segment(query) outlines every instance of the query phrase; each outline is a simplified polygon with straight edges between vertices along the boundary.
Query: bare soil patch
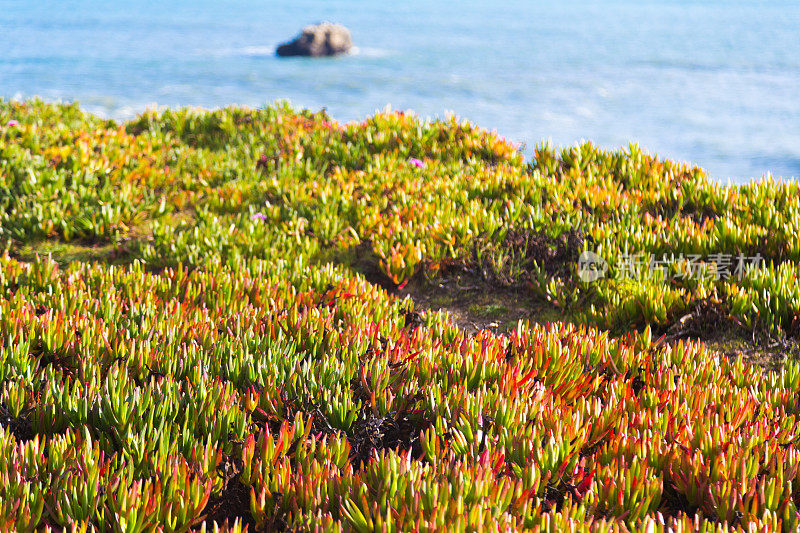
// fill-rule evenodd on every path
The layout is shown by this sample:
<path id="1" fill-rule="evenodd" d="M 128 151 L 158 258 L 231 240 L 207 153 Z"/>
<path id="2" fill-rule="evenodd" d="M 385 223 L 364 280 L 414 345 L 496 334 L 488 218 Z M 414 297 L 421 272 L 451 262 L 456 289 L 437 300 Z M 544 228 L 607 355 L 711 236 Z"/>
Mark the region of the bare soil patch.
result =
<path id="1" fill-rule="evenodd" d="M 452 321 L 469 335 L 483 329 L 488 329 L 497 333 L 505 333 L 514 330 L 520 320 L 527 320 L 531 324 L 570 320 L 560 309 L 551 304 L 537 300 L 526 289 L 507 288 L 488 283 L 469 275 L 457 275 L 451 277 L 440 279 L 433 283 L 415 279 L 404 287 L 395 291 L 398 297 L 410 296 L 414 303 L 414 312 L 421 313 L 444 311 L 448 313 Z"/>
<path id="2" fill-rule="evenodd" d="M 409 295 L 414 303 L 414 311 L 406 311 L 406 323 L 419 324 L 424 318 L 425 313 L 443 311 L 448 313 L 452 321 L 466 334 L 473 334 L 482 329 L 487 329 L 497 333 L 509 333 L 516 329 L 518 321 L 527 320 L 531 325 L 552 322 L 576 322 L 575 317 L 554 305 L 540 300 L 523 288 L 500 287 L 469 274 L 458 274 L 432 283 L 416 278 L 402 288 L 393 287 L 388 289 L 402 299 Z M 748 331 L 730 319 L 726 303 L 709 300 L 701 302 L 664 331 L 658 332 L 664 335 L 662 342 L 703 341 L 708 349 L 734 359 L 740 355 L 767 370 L 777 370 L 788 360 L 800 360 L 800 339 L 783 337 L 779 338 L 762 331 Z"/>

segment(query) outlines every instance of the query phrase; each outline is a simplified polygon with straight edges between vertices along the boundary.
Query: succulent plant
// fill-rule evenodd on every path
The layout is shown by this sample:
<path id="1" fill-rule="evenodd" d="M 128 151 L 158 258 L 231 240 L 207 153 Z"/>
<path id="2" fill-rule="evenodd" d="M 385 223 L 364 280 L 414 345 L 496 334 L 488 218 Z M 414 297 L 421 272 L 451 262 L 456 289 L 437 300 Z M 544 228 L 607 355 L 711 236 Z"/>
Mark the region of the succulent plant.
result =
<path id="1" fill-rule="evenodd" d="M 148 112 L 124 126 L 96 118 L 71 105 L 0 101 L 0 124 L 17 123 L 0 131 L 0 481 L 0 530 L 249 531 L 282 529 L 332 531 L 482 530 L 583 531 L 795 531 L 800 497 L 797 419 L 800 365 L 791 361 L 773 373 L 708 351 L 701 342 L 654 342 L 652 331 L 665 329 L 700 303 L 720 302 L 722 319 L 781 335 L 800 335 L 799 271 L 800 192 L 797 183 L 769 180 L 728 188 L 709 180 L 701 169 L 657 159 L 634 145 L 610 153 L 587 143 L 561 149 L 541 144 L 527 163 L 517 147 L 464 121 L 429 122 L 407 113 L 381 112 L 361 123 L 338 124 L 322 112 L 295 111 L 284 105 L 252 110 Z M 418 276 L 433 280 L 456 267 L 558 305 L 575 323 L 521 324 L 509 334 L 465 333 L 439 312 L 411 320 L 414 305 L 367 281 L 369 271 L 391 288 Z M 589 283 L 578 278 L 577 257 L 593 250 L 609 264 L 604 277 Z M 723 258 L 760 257 L 763 263 L 738 271 Z M 642 258 L 637 276 L 625 261 Z"/>

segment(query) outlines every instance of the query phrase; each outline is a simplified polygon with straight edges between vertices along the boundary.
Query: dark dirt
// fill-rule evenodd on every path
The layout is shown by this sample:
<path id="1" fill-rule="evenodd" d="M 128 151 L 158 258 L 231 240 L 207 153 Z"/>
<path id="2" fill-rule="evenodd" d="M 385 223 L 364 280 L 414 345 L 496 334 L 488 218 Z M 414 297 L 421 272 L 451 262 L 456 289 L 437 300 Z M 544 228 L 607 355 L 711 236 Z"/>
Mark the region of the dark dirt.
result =
<path id="1" fill-rule="evenodd" d="M 424 324 L 425 320 L 424 316 L 420 312 L 407 309 L 400 309 L 400 313 L 404 320 L 404 328 L 411 331 Z"/>
<path id="2" fill-rule="evenodd" d="M 394 290 L 399 298 L 410 296 L 414 303 L 414 311 L 404 310 L 406 327 L 415 326 L 423 322 L 425 314 L 429 312 L 446 311 L 452 321 L 469 335 L 483 329 L 488 329 L 498 333 L 506 333 L 514 330 L 519 320 L 527 320 L 532 324 L 569 320 L 560 309 L 551 304 L 537 300 L 524 289 L 501 288 L 468 274 L 457 274 L 447 278 L 443 278 L 434 283 L 429 283 L 423 280 L 414 280 L 401 289 Z"/>
<path id="3" fill-rule="evenodd" d="M 709 298 L 697 303 L 692 311 L 684 315 L 663 332 L 664 336 L 662 342 L 676 342 L 680 340 L 703 341 L 708 349 L 733 359 L 741 354 L 748 360 L 759 365 L 767 370 L 778 370 L 786 359 L 800 359 L 800 339 L 797 335 L 777 337 L 759 329 L 749 331 L 730 317 L 730 307 L 728 301 Z"/>
<path id="4" fill-rule="evenodd" d="M 527 320 L 531 324 L 575 320 L 560 308 L 538 299 L 523 288 L 502 288 L 464 272 L 431 283 L 415 279 L 401 289 L 393 288 L 392 292 L 401 298 L 410 296 L 414 303 L 413 310 L 403 309 L 406 326 L 412 328 L 424 322 L 426 313 L 441 311 L 449 313 L 451 319 L 464 333 L 473 334 L 482 329 L 488 329 L 496 333 L 509 333 L 515 329 L 519 320 Z M 704 342 L 708 349 L 731 358 L 741 355 L 768 370 L 778 370 L 785 360 L 800 359 L 800 336 L 783 336 L 779 338 L 759 330 L 749 331 L 730 319 L 728 302 L 708 299 L 702 301 L 668 327 L 654 333 L 654 337 L 664 336 L 662 342 L 697 340 Z"/>
<path id="5" fill-rule="evenodd" d="M 655 217 L 660 216 L 669 219 L 678 216 L 684 218 L 690 218 L 697 223 L 701 223 L 707 219 L 716 220 L 720 215 L 713 205 L 699 205 L 692 201 L 682 204 L 678 203 L 675 199 L 662 199 L 649 205 L 643 206 L 643 211 Z"/>
<path id="6" fill-rule="evenodd" d="M 510 229 L 502 242 L 498 245 L 490 244 L 476 244 L 471 262 L 473 267 L 477 269 L 485 281 L 499 287 L 518 287 L 528 280 L 527 273 L 531 271 L 535 263 L 546 275 L 563 279 L 572 279 L 573 269 L 584 247 L 585 237 L 579 230 L 571 230 L 555 238 L 544 233 L 525 229 Z M 513 257 L 517 267 L 521 267 L 522 275 L 518 276 L 503 267 L 498 268 L 491 259 L 499 254 Z"/>
<path id="7" fill-rule="evenodd" d="M 380 416 L 374 413 L 371 406 L 370 395 L 356 378 L 350 384 L 355 400 L 361 401 L 361 412 L 345 434 L 351 447 L 350 461 L 355 469 L 359 469 L 373 457 L 377 451 L 388 449 L 401 451 L 411 450 L 413 458 L 419 458 L 423 454 L 419 440 L 420 432 L 430 426 L 430 422 L 418 416 L 413 407 L 420 397 L 409 397 L 404 411 L 393 412 Z M 334 435 L 340 431 L 332 427 L 324 414 L 318 405 L 310 403 L 302 410 L 305 416 L 310 416 L 312 420 L 311 435 Z M 397 366 L 394 371 L 399 371 Z"/>
<path id="8" fill-rule="evenodd" d="M 685 314 L 666 329 L 658 332 L 666 335 L 665 340 L 670 341 L 677 340 L 681 338 L 710 338 L 718 333 L 720 327 L 730 321 L 730 306 L 726 299 L 707 298 L 696 303 L 691 311 Z"/>
<path id="9" fill-rule="evenodd" d="M 663 489 L 662 500 L 659 509 L 664 515 L 671 517 L 678 517 L 682 515 L 694 516 L 697 512 L 698 508 L 690 504 L 685 495 L 677 491 L 672 481 L 667 474 L 663 484 Z"/>
<path id="10" fill-rule="evenodd" d="M 359 469 L 365 464 L 380 450 L 387 449 L 403 451 L 412 449 L 412 457 L 416 459 L 422 456 L 422 450 L 419 441 L 420 433 L 428 424 L 412 420 L 408 415 L 401 415 L 399 419 L 390 413 L 382 417 L 376 416 L 367 406 L 364 416 L 356 423 L 348 434 L 348 439 L 351 445 L 352 451 L 350 459 L 354 468 Z"/>
<path id="11" fill-rule="evenodd" d="M 581 232 L 573 230 L 556 237 L 529 230 L 510 229 L 501 245 L 477 244 L 470 257 L 444 264 L 437 280 L 429 281 L 419 274 L 399 287 L 380 270 L 369 241 L 364 241 L 353 250 L 354 260 L 351 265 L 372 283 L 401 298 L 412 297 L 413 309 L 402 310 L 406 328 L 411 329 L 423 323 L 428 312 L 447 311 L 452 322 L 469 335 L 486 328 L 500 334 L 515 330 L 519 320 L 527 320 L 531 324 L 575 320 L 561 308 L 537 298 L 527 287 L 529 273 L 534 262 L 548 277 L 558 277 L 569 283 L 573 274 L 572 269 L 585 245 L 586 238 Z M 730 304 L 724 299 L 709 298 L 699 302 L 689 311 L 668 327 L 654 330 L 655 336 L 664 335 L 662 342 L 676 342 L 680 340 L 701 340 L 709 349 L 730 357 L 742 354 L 750 361 L 770 370 L 777 369 L 788 358 L 800 359 L 800 316 L 785 335 L 778 337 L 758 330 L 748 331 L 730 317 Z M 513 256 L 517 262 L 517 275 L 497 269 L 490 258 L 499 252 Z M 478 261 L 478 250 L 483 251 L 484 262 Z"/>
<path id="12" fill-rule="evenodd" d="M 247 526 L 249 531 L 255 531 L 255 524 L 252 517 L 250 509 L 250 489 L 243 484 L 236 476 L 226 480 L 223 489 L 220 494 L 211 498 L 207 506 L 206 523 L 215 522 L 222 525 L 226 520 L 230 525 L 238 518 L 242 526 Z M 282 530 L 280 529 L 274 529 L 272 531 Z"/>
<path id="13" fill-rule="evenodd" d="M 13 417 L 9 411 L 2 405 L 0 405 L 0 426 L 10 429 L 17 443 L 23 443 L 32 440 L 35 436 L 30 420 L 23 414 L 18 417 Z"/>
<path id="14" fill-rule="evenodd" d="M 423 397 L 419 393 L 405 399 L 403 410 L 387 413 L 381 416 L 374 411 L 371 402 L 371 394 L 357 377 L 350 383 L 355 399 L 361 401 L 362 409 L 358 418 L 346 434 L 351 447 L 350 463 L 358 470 L 381 450 L 388 449 L 402 451 L 411 450 L 413 459 L 420 458 L 423 454 L 419 439 L 420 432 L 430 426 L 431 422 L 414 411 L 414 406 Z M 406 328 L 410 328 L 416 319 L 422 320 L 418 313 L 406 311 Z M 389 366 L 394 373 L 405 372 L 405 363 L 396 363 Z"/>
<path id="15" fill-rule="evenodd" d="M 390 293 L 394 293 L 397 289 L 397 285 L 379 268 L 379 257 L 373 252 L 370 240 L 364 240 L 359 244 L 352 248 L 350 260 L 354 269 L 359 272 L 372 284 L 380 287 Z"/>
<path id="16" fill-rule="evenodd" d="M 732 359 L 741 354 L 749 361 L 756 364 L 769 371 L 779 371 L 785 362 L 789 360 L 800 360 L 800 340 L 795 338 L 775 337 L 759 331 L 749 333 L 731 324 L 722 328 L 714 335 L 699 339 L 710 349 Z"/>

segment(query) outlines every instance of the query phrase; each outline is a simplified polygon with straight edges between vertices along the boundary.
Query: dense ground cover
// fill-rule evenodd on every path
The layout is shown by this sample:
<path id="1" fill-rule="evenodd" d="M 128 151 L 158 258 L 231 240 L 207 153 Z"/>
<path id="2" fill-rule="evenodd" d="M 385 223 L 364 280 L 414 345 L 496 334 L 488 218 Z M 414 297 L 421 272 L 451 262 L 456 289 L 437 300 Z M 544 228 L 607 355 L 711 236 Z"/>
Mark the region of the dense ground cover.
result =
<path id="1" fill-rule="evenodd" d="M 773 373 L 681 338 L 683 332 L 728 327 L 788 342 L 800 336 L 800 193 L 797 183 L 768 180 L 730 188 L 708 180 L 702 170 L 650 157 L 634 146 L 612 154 L 586 144 L 562 150 L 540 145 L 529 162 L 506 141 L 463 122 L 426 123 L 406 114 L 383 112 L 360 124 L 339 125 L 324 115 L 287 109 L 152 112 L 122 126 L 83 114 L 76 106 L 2 102 L 0 114 L 0 385 L 0 527 L 18 531 L 44 527 L 127 531 L 207 529 L 391 531 L 451 527 L 455 530 L 559 529 L 676 531 L 722 527 L 793 531 L 798 524 L 800 364 L 790 360 Z M 444 312 L 420 312 L 400 289 L 410 282 L 422 288 L 455 273 L 551 306 L 564 321 L 519 325 L 507 333 L 465 332 Z M 577 259 L 587 249 L 607 260 L 607 275 L 593 282 L 580 279 Z"/>

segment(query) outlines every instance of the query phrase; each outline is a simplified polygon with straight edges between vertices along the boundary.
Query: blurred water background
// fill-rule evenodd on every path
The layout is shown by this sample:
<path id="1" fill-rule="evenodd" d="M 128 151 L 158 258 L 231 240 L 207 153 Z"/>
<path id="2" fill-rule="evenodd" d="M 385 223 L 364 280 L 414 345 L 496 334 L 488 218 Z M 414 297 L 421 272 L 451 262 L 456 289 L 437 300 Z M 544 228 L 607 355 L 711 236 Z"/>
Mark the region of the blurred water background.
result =
<path id="1" fill-rule="evenodd" d="M 388 105 L 434 118 L 452 112 L 524 145 L 527 155 L 542 139 L 566 146 L 585 138 L 610 149 L 636 142 L 652 153 L 700 165 L 722 182 L 743 182 L 768 172 L 785 177 L 800 177 L 800 5 L 799 1 L 581 0 L 488 2 L 484 0 L 407 0 L 400 2 L 357 0 L 297 0 L 290 2 L 243 0 L 129 0 L 101 1 L 0 0 L 0 98 L 41 97 L 50 101 L 79 101 L 85 109 L 111 118 L 128 119 L 150 106 L 198 106 L 211 108 L 237 104 L 257 107 L 282 98 L 299 107 L 323 108 L 340 121 L 359 120 Z M 274 46 L 294 36 L 304 25 L 326 19 L 349 26 L 358 50 L 349 56 L 332 59 L 281 59 L 274 57 Z"/>

